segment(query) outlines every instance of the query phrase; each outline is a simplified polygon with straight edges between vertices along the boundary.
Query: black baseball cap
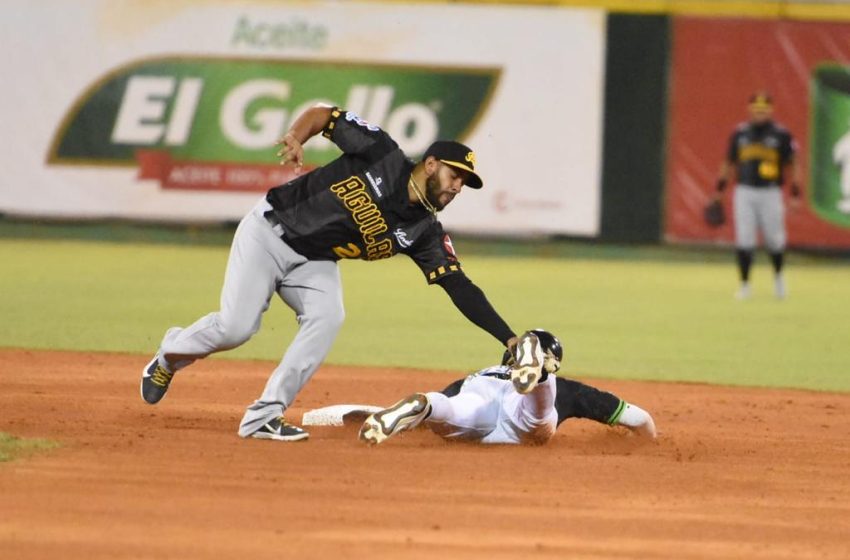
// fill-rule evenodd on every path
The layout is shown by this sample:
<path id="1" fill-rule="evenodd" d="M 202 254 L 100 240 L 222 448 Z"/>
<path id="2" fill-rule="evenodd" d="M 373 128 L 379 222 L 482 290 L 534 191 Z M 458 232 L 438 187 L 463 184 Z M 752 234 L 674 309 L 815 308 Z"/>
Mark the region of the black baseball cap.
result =
<path id="1" fill-rule="evenodd" d="M 754 109 L 761 108 L 768 108 L 773 106 L 773 101 L 771 96 L 768 92 L 764 91 L 758 91 L 753 94 L 749 99 L 749 106 Z"/>
<path id="2" fill-rule="evenodd" d="M 422 158 L 423 161 L 430 156 L 434 157 L 445 164 L 468 172 L 468 176 L 466 180 L 466 185 L 471 188 L 476 189 L 481 189 L 483 185 L 482 178 L 474 171 L 475 159 L 476 161 L 475 153 L 468 147 L 458 142 L 443 140 L 438 140 L 427 149 Z"/>

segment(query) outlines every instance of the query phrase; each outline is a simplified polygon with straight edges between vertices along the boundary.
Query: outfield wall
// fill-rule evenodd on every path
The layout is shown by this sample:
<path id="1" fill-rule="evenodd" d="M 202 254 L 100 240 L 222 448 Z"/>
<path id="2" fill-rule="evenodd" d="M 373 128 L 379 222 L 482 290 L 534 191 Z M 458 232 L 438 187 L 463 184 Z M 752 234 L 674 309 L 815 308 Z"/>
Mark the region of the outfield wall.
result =
<path id="1" fill-rule="evenodd" d="M 390 132 L 409 156 L 417 159 L 437 137 L 458 138 L 474 148 L 486 189 L 459 197 L 442 221 L 454 231 L 507 234 L 538 233 L 596 237 L 599 233 L 601 137 L 605 17 L 603 10 L 340 2 L 223 4 L 218 2 L 116 4 L 97 0 L 11 0 L 2 7 L 10 29 L 0 37 L 4 49 L 17 54 L 0 58 L 2 75 L 16 77 L 16 89 L 4 92 L 6 135 L 16 141 L 0 153 L 3 169 L 0 211 L 37 216 L 194 221 L 239 219 L 265 190 L 292 177 L 277 164 L 275 142 L 302 110 L 318 101 L 340 105 Z M 319 137 L 307 144 L 306 168 L 330 161 L 339 151 Z"/>
<path id="2" fill-rule="evenodd" d="M 755 88 L 772 89 L 777 100 L 777 116 L 797 137 L 806 178 L 806 208 L 789 216 L 790 243 L 795 246 L 850 248 L 850 168 L 846 173 L 839 147 L 849 128 L 850 23 L 783 20 L 754 11 L 745 19 L 699 17 L 653 13 L 646 2 L 643 15 L 619 13 L 616 2 L 596 3 L 608 9 L 549 5 L 333 2 L 245 2 L 112 3 L 101 0 L 11 0 L 3 5 L 4 32 L 0 37 L 0 69 L 10 80 L 0 96 L 8 142 L 0 154 L 0 212 L 18 216 L 208 222 L 237 220 L 268 187 L 290 180 L 290 170 L 276 165 L 274 141 L 305 108 L 318 100 L 340 105 L 389 131 L 414 159 L 437 137 L 455 137 L 473 146 L 486 188 L 460 196 L 441 219 L 452 232 L 504 235 L 547 234 L 630 242 L 731 243 L 731 226 L 711 231 L 700 220 L 732 127 L 745 117 L 745 100 Z M 338 153 L 330 143 L 317 137 L 307 145 L 306 168 L 326 163 Z M 774 2 L 776 10 L 794 7 L 794 3 Z"/>
<path id="3" fill-rule="evenodd" d="M 838 23 L 745 19 L 720 19 L 681 17 L 673 19 L 670 95 L 668 130 L 665 239 L 674 242 L 732 242 L 732 223 L 714 231 L 701 220 L 703 206 L 714 193 L 714 185 L 734 127 L 747 118 L 746 99 L 757 89 L 769 89 L 775 100 L 775 119 L 790 130 L 798 144 L 797 160 L 803 170 L 805 198 L 803 208 L 786 212 L 790 243 L 795 246 L 841 248 L 850 248 L 850 40 L 850 23 Z"/>

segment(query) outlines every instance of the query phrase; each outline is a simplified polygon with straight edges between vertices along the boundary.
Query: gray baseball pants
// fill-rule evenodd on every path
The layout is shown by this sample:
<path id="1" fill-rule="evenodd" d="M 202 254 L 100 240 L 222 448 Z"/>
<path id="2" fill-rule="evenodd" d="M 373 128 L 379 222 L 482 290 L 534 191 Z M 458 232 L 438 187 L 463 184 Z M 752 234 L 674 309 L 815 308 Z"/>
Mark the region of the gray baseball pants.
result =
<path id="1" fill-rule="evenodd" d="M 292 250 L 279 236 L 279 226 L 273 228 L 262 215 L 270 207 L 264 198 L 240 222 L 233 239 L 220 300 L 220 310 L 206 315 L 188 327 L 169 329 L 161 343 L 160 352 L 174 369 L 179 369 L 212 353 L 234 348 L 246 342 L 260 327 L 262 314 L 268 309 L 272 295 L 275 291 L 295 313 L 300 326 L 297 334 L 269 379 L 261 395 L 245 412 L 238 431 L 240 436 L 247 437 L 271 419 L 283 414 L 326 357 L 344 320 L 344 311 L 339 270 L 335 261 L 312 261 Z"/>
<path id="2" fill-rule="evenodd" d="M 776 187 L 760 188 L 739 184 L 736 188 L 734 194 L 734 214 L 736 238 L 736 247 L 745 250 L 755 250 L 758 241 L 757 234 L 761 230 L 766 246 L 770 252 L 775 253 L 783 251 L 786 245 L 786 234 L 784 216 L 784 206 L 781 188 Z"/>

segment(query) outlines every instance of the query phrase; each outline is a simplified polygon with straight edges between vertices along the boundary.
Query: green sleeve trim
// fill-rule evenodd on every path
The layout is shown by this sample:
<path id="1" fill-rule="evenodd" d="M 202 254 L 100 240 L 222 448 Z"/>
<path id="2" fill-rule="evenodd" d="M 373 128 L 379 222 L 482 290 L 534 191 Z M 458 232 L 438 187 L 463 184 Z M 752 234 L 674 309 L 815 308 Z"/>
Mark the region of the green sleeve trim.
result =
<path id="1" fill-rule="evenodd" d="M 617 407 L 614 412 L 607 421 L 607 424 L 612 425 L 616 424 L 625 409 L 627 405 L 626 401 L 621 399 Z"/>

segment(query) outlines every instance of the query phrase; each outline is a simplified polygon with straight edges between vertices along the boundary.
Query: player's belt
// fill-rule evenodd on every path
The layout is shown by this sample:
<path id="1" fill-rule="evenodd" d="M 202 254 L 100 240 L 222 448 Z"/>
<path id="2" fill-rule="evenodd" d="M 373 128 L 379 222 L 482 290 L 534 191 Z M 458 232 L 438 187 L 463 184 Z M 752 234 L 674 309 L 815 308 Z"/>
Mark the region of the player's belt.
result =
<path id="1" fill-rule="evenodd" d="M 266 220 L 271 226 L 274 233 L 283 240 L 285 234 L 284 229 L 282 223 L 276 215 L 273 210 L 268 210 L 263 215 Z"/>
<path id="2" fill-rule="evenodd" d="M 781 185 L 777 183 L 771 183 L 758 185 L 754 185 L 745 183 L 739 183 L 738 186 L 744 187 L 752 189 L 759 189 L 759 190 L 775 188 L 781 188 Z"/>

